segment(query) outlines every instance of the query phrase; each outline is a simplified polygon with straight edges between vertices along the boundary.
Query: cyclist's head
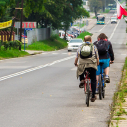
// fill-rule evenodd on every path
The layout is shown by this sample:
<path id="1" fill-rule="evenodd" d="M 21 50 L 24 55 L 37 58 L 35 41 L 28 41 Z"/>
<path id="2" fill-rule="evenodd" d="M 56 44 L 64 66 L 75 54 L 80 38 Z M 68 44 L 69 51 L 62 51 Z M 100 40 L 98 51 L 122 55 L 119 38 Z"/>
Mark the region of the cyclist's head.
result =
<path id="1" fill-rule="evenodd" d="M 103 33 L 101 33 L 98 37 L 97 39 L 108 39 L 108 37 Z"/>
<path id="2" fill-rule="evenodd" d="M 84 42 L 92 42 L 92 39 L 90 35 L 86 35 L 84 38 Z"/>

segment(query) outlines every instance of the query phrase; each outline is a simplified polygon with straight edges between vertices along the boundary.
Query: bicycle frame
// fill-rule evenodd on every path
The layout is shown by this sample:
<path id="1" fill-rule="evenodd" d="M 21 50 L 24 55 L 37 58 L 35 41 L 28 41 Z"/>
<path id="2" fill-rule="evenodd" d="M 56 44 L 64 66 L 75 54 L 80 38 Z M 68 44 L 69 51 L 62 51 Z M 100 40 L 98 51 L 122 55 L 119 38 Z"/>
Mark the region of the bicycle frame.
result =
<path id="1" fill-rule="evenodd" d="M 87 81 L 88 79 L 90 83 L 90 91 L 91 89 L 91 81 L 89 75 L 88 77 L 89 73 L 90 72 L 86 71 L 85 72 L 84 85 L 85 91 L 86 93 Z"/>
<path id="2" fill-rule="evenodd" d="M 100 65 L 101 69 L 100 68 L 101 72 L 100 72 L 102 79 L 102 85 L 104 88 L 105 83 L 104 82 L 104 68 L 103 70 L 102 65 Z M 99 81 L 98 84 L 99 86 Z"/>

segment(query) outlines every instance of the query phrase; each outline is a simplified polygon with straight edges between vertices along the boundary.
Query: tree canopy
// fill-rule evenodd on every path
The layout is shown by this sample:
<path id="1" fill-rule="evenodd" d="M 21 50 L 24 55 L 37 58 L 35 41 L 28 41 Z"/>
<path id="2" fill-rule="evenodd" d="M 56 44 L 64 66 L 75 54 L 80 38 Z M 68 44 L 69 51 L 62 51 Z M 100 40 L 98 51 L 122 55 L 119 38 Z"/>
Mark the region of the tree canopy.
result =
<path id="1" fill-rule="evenodd" d="M 57 29 L 63 27 L 66 29 L 71 25 L 69 24 L 75 20 L 75 19 L 80 18 L 83 16 L 85 16 L 89 17 L 89 13 L 82 7 L 82 0 L 24 0 L 23 5 L 23 21 L 33 21 L 37 22 L 37 26 L 39 24 L 40 27 L 51 27 L 55 29 Z M 16 9 L 15 11 L 15 9 L 18 3 L 18 6 L 20 9 L 21 5 L 21 1 L 23 0 L 0 0 L 0 21 L 2 21 L 7 20 L 7 16 L 12 19 L 12 17 L 14 17 Z M 21 10 L 17 10 L 17 14 L 16 19 L 20 21 L 21 15 Z"/>

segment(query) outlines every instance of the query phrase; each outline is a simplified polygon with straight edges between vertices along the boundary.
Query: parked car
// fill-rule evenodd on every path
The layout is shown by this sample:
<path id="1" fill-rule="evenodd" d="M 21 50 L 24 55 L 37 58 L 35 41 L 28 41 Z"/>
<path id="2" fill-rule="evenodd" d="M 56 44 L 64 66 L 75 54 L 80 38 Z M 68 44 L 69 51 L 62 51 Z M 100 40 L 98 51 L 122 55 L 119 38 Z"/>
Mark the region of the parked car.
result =
<path id="1" fill-rule="evenodd" d="M 63 39 L 65 35 L 65 32 L 63 30 L 59 30 L 59 37 Z M 66 40 L 70 41 L 71 40 L 71 36 L 70 38 L 66 33 Z"/>
<path id="2" fill-rule="evenodd" d="M 68 43 L 67 41 L 68 45 L 68 53 L 70 51 L 77 50 L 79 46 L 83 43 L 83 40 L 79 38 L 75 38 L 77 39 L 71 39 Z"/>
<path id="3" fill-rule="evenodd" d="M 70 31 L 67 31 L 67 35 L 72 38 L 74 38 L 74 34 Z"/>

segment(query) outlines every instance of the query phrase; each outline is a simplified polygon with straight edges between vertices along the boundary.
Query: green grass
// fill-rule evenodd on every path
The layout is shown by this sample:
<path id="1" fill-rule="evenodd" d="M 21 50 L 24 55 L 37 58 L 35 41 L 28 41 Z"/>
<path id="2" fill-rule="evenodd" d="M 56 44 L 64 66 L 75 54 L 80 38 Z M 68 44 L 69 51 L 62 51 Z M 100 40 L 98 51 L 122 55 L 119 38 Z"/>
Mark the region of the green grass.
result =
<path id="1" fill-rule="evenodd" d="M 80 34 L 77 38 L 82 38 L 84 41 L 84 36 L 89 35 L 91 36 L 92 34 L 88 32 L 84 32 Z"/>
<path id="2" fill-rule="evenodd" d="M 105 11 L 104 12 L 100 11 L 100 13 L 109 13 L 110 10 L 109 9 L 105 9 Z"/>
<path id="3" fill-rule="evenodd" d="M 92 18 L 92 19 L 96 19 L 96 16 L 95 16 L 93 17 Z"/>
<path id="4" fill-rule="evenodd" d="M 113 118 L 113 120 L 125 120 L 127 119 L 120 117 L 116 117 L 118 118 Z"/>
<path id="5" fill-rule="evenodd" d="M 5 51 L 4 49 L 3 51 L 3 47 L 1 47 L 0 54 L 0 60 L 5 59 L 13 58 L 18 57 L 23 57 L 29 55 L 29 53 L 22 51 L 16 50 L 18 49 L 10 50 L 9 49 Z"/>
<path id="6" fill-rule="evenodd" d="M 77 23 L 77 24 L 73 26 L 76 26 L 81 27 L 81 28 L 85 26 L 85 25 L 84 21 L 82 24 Z"/>
<path id="7" fill-rule="evenodd" d="M 52 36 L 50 39 L 46 40 L 40 41 L 35 42 L 30 45 L 26 46 L 26 50 L 33 50 L 48 51 L 52 51 L 62 49 L 66 47 L 67 47 L 67 41 L 63 39 L 59 38 L 59 36 L 58 35 L 54 35 L 56 36 Z"/>

